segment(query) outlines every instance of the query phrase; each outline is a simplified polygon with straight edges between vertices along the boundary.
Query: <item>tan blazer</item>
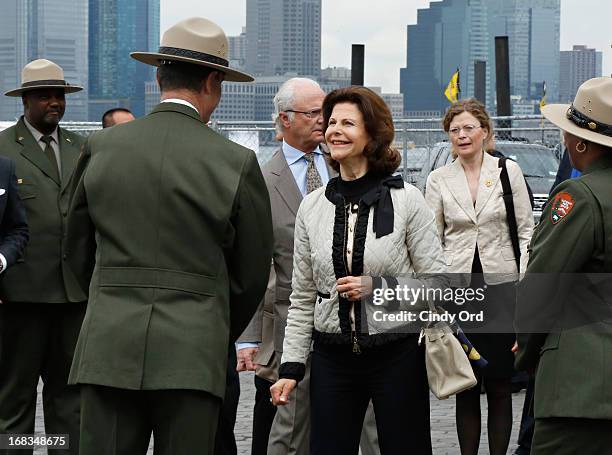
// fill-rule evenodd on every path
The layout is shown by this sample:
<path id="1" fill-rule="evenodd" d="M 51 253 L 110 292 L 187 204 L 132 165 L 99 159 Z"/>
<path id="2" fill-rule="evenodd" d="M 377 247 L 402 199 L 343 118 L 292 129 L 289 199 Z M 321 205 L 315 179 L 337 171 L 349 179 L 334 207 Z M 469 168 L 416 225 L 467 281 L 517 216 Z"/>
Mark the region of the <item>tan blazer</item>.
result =
<path id="1" fill-rule="evenodd" d="M 502 194 L 503 194 L 497 158 L 484 153 L 475 207 L 472 202 L 466 176 L 459 159 L 430 173 L 427 180 L 426 191 L 426 200 L 435 213 L 438 230 L 444 250 L 446 263 L 450 273 L 470 273 L 476 248 L 477 246 L 484 273 L 493 275 L 485 276 L 485 281 L 489 284 L 498 284 L 519 279 L 517 271 Z M 528 261 L 527 248 L 532 235 L 534 222 L 526 184 L 520 168 L 516 162 L 508 159 L 507 168 L 513 195 L 521 255 L 520 268 L 523 273 Z M 469 274 L 459 279 L 461 285 L 469 285 Z"/>
<path id="2" fill-rule="evenodd" d="M 302 195 L 297 185 L 281 148 L 279 148 L 269 161 L 263 166 L 262 171 L 270 196 L 274 241 L 272 266 L 266 294 L 262 303 L 239 341 L 260 342 L 258 353 L 254 360 L 260 366 L 255 373 L 259 376 L 274 382 L 278 379 L 278 359 L 274 357 L 275 352 L 282 353 L 288 310 L 290 303 L 292 272 L 293 274 L 294 230 L 296 214 L 302 201 Z M 328 166 L 328 171 L 330 178 L 338 174 Z"/>

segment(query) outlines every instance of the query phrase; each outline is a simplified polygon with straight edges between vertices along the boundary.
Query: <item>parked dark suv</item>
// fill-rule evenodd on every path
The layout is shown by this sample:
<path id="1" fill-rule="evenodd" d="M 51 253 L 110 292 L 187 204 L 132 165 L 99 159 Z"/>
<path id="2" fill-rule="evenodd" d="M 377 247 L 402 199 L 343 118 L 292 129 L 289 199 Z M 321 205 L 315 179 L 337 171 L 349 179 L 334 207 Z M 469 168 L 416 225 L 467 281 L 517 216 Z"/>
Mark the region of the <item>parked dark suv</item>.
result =
<path id="1" fill-rule="evenodd" d="M 555 180 L 559 162 L 552 149 L 539 144 L 533 144 L 517 141 L 496 141 L 496 150 L 518 163 L 533 193 L 534 199 L 534 217 L 537 224 L 539 220 L 544 206 L 549 196 L 549 192 Z M 452 162 L 451 145 L 447 141 L 435 145 L 429 154 L 429 160 L 426 160 L 419 176 L 413 183 L 424 193 L 427 176 L 433 170 Z"/>

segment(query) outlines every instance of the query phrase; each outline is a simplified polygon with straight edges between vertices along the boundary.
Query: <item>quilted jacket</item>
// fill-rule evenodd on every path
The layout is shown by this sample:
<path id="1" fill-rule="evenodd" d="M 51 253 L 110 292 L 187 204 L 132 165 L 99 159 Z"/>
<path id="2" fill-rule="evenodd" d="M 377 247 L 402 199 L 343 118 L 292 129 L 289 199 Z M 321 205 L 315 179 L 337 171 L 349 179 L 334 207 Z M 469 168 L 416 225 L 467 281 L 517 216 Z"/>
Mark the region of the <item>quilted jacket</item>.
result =
<path id="1" fill-rule="evenodd" d="M 351 343 L 356 335 L 360 344 L 366 346 L 384 343 L 390 340 L 389 334 L 377 333 L 367 320 L 368 333 L 364 333 L 359 304 L 355 306 L 355 331 L 351 325 L 349 313 L 352 304 L 338 295 L 335 281 L 341 276 L 398 276 L 416 274 L 444 274 L 446 267 L 434 216 L 418 189 L 401 181 L 397 176 L 386 179 L 399 181 L 399 187 L 378 188 L 366 194 L 359 203 L 353 244 L 351 274 L 346 269 L 345 259 L 347 224 L 349 207 L 336 190 L 336 179 L 331 179 L 326 188 L 321 188 L 304 197 L 297 214 L 294 241 L 294 263 L 288 320 L 285 335 L 280 376 L 301 379 L 304 365 L 309 354 L 312 338 L 329 343 Z M 386 196 L 392 201 L 392 231 L 383 235 L 376 234 L 378 201 Z"/>

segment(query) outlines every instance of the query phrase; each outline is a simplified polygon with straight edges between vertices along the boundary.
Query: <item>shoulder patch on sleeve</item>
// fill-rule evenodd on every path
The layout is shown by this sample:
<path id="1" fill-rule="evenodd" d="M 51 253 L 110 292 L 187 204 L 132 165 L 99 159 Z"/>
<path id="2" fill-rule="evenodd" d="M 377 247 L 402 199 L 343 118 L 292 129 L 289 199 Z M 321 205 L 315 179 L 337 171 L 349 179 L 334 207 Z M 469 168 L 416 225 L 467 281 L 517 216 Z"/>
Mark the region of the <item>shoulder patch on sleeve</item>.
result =
<path id="1" fill-rule="evenodd" d="M 567 192 L 563 191 L 555 195 L 554 199 L 551 206 L 551 221 L 553 224 L 557 224 L 564 218 L 569 214 L 575 205 L 575 201 L 571 194 Z"/>

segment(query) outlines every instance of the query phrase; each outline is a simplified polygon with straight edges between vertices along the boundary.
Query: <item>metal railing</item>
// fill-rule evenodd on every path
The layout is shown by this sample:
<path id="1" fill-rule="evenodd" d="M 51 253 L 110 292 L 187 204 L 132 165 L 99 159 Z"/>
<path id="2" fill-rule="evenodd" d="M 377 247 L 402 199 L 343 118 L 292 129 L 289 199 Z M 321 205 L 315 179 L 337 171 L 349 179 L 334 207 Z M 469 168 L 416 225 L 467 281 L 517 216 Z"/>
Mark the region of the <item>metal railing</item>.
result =
<path id="1" fill-rule="evenodd" d="M 394 120 L 395 130 L 395 138 L 394 145 L 400 152 L 402 156 L 402 166 L 405 170 L 412 162 L 428 162 L 433 147 L 438 143 L 447 141 L 448 137 L 442 128 L 442 120 L 438 118 L 418 119 L 403 118 Z M 497 140 L 509 140 L 541 144 L 551 149 L 556 147 L 560 142 L 560 137 L 559 129 L 547 121 L 541 115 L 523 115 L 525 116 L 492 117 L 495 135 Z M 256 152 L 261 163 L 265 163 L 279 146 L 275 138 L 275 131 L 274 124 L 270 121 L 214 121 L 211 125 L 216 131 L 248 148 L 252 149 Z"/>
<path id="2" fill-rule="evenodd" d="M 442 130 L 442 120 L 438 118 L 415 119 L 409 118 L 394 119 L 395 131 L 395 138 L 394 145 L 402 155 L 402 166 L 404 177 L 408 180 L 409 170 L 417 171 L 419 163 L 425 164 L 430 162 L 431 154 L 435 145 L 448 140 L 448 135 Z M 276 134 L 274 125 L 272 121 L 213 121 L 209 124 L 213 129 L 231 140 L 255 151 L 260 162 L 264 164 L 278 148 L 279 144 L 275 138 Z M 515 141 L 541 144 L 552 149 L 560 143 L 561 136 L 558 128 L 547 121 L 540 115 L 523 115 L 525 116 L 491 117 L 497 139 L 507 140 L 511 137 Z M 101 122 L 61 122 L 62 126 L 70 130 L 86 136 L 101 128 Z"/>

